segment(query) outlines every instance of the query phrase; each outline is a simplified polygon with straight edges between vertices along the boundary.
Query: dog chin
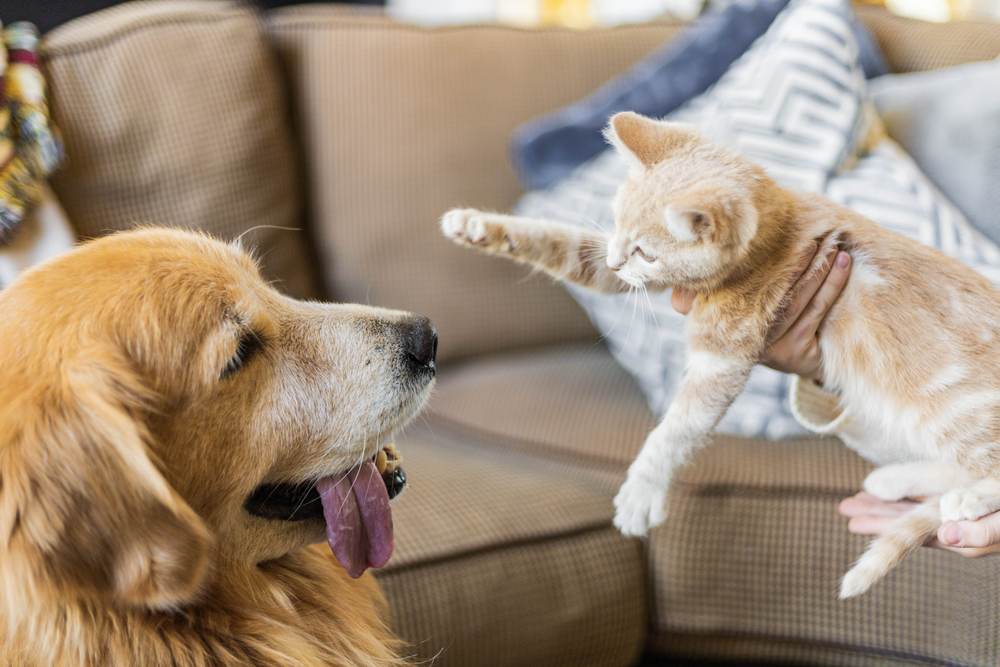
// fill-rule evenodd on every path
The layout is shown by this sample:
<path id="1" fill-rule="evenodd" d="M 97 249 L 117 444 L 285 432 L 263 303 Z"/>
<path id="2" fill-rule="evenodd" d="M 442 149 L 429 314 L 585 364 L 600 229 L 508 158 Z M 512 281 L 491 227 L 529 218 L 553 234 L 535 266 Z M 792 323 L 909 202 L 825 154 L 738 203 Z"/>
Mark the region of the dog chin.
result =
<path id="1" fill-rule="evenodd" d="M 274 559 L 299 548 L 325 541 L 330 545 L 331 551 L 351 577 L 358 578 L 366 569 L 382 567 L 388 561 L 394 546 L 390 501 L 402 492 L 407 482 L 403 467 L 395 466 L 390 474 L 384 476 L 374 467 L 383 448 L 379 445 L 372 445 L 373 450 L 365 452 L 363 463 L 308 481 L 293 483 L 261 484 L 246 500 L 243 507 L 260 529 L 272 531 L 272 537 L 264 542 L 279 547 L 264 554 L 255 554 L 253 560 L 257 563 Z M 434 382 L 433 371 L 420 388 L 408 397 L 386 418 L 390 423 L 389 427 L 351 448 L 362 449 L 366 443 L 393 443 L 397 433 L 417 415 L 431 394 Z M 275 540 L 273 532 L 284 533 L 283 539 Z"/>

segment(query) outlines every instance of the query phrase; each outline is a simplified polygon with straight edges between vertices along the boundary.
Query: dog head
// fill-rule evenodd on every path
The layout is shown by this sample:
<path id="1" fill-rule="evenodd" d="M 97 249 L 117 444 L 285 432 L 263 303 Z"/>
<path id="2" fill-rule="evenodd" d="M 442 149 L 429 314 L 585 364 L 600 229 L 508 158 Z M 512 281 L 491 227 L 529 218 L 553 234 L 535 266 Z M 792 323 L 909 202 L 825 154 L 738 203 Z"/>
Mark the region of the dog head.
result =
<path id="1" fill-rule="evenodd" d="M 370 460 L 419 409 L 433 385 L 436 335 L 430 321 L 406 313 L 359 306 L 300 302 L 281 295 L 262 280 L 253 261 L 238 248 L 187 232 L 150 229 L 107 237 L 84 245 L 27 273 L 0 295 L 0 578 L 9 609 L 30 608 L 36 595 L 100 599 L 161 610 L 194 601 L 213 568 L 223 562 L 262 563 L 326 538 L 352 577 L 386 561 L 393 545 L 387 493 Z"/>

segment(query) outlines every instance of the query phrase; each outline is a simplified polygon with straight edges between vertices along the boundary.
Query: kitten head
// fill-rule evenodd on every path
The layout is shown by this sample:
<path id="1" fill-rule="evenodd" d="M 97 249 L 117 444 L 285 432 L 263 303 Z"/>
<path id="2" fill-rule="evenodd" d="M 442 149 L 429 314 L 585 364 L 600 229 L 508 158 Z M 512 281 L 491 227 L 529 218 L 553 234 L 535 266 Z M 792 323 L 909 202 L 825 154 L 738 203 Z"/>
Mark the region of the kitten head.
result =
<path id="1" fill-rule="evenodd" d="M 744 158 L 703 138 L 690 125 L 648 119 L 631 112 L 622 112 L 612 117 L 604 134 L 629 166 L 628 178 L 618 191 L 614 204 L 616 231 L 609 241 L 607 263 L 623 281 L 636 286 L 647 283 L 663 286 L 682 285 L 705 288 L 722 282 L 745 255 L 757 231 L 758 210 L 756 204 L 762 185 L 769 181 L 760 169 Z"/>

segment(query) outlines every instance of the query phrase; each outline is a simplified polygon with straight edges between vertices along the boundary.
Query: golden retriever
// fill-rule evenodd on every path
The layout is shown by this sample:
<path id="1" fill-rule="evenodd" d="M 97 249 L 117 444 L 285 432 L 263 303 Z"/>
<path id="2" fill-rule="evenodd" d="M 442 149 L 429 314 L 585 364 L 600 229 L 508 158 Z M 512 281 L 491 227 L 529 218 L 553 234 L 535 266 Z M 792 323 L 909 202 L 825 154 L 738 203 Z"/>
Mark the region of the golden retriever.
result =
<path id="1" fill-rule="evenodd" d="M 360 306 L 301 302 L 281 295 L 262 280 L 253 260 L 239 248 L 188 232 L 148 228 L 92 241 L 31 270 L 0 293 L 0 665 L 38 666 L 398 665 L 400 644 L 386 628 L 384 600 L 366 568 L 382 566 L 393 550 L 389 494 L 371 459 L 421 407 L 433 384 L 437 336 L 429 320 L 405 313 Z"/>

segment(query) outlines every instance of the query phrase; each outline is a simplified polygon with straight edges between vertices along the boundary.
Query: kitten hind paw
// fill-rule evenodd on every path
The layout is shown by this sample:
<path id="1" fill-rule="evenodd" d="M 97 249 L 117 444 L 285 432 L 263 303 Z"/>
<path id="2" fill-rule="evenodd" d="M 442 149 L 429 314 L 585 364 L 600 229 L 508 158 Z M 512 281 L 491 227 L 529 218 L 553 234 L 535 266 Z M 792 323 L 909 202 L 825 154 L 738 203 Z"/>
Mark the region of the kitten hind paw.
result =
<path id="1" fill-rule="evenodd" d="M 896 466 L 888 465 L 873 470 L 865 479 L 863 483 L 864 490 L 875 498 L 885 501 L 897 501 L 907 497 L 911 492 L 911 483 L 905 476 L 898 473 Z"/>
<path id="2" fill-rule="evenodd" d="M 973 487 L 955 489 L 943 495 L 940 500 L 941 522 L 975 520 L 1000 509 L 1000 499 L 990 493 L 983 493 Z"/>
<path id="3" fill-rule="evenodd" d="M 645 536 L 650 528 L 660 525 L 666 518 L 667 513 L 665 508 L 667 492 L 664 487 L 638 477 L 625 480 L 614 500 L 615 510 L 614 525 L 626 536 Z"/>

